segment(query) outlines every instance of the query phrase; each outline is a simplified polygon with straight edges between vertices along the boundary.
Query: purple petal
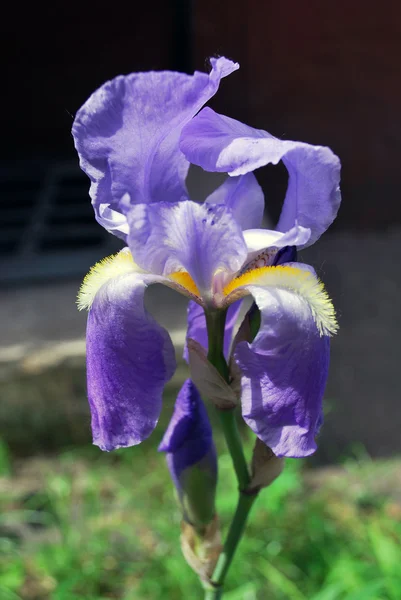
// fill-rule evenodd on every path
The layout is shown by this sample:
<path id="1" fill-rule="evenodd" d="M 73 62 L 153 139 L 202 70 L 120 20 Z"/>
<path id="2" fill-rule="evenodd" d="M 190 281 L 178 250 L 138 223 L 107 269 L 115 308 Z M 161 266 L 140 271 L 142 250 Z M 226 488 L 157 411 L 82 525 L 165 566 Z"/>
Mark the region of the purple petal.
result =
<path id="1" fill-rule="evenodd" d="M 322 421 L 322 400 L 328 374 L 329 356 L 329 338 L 319 334 L 310 308 L 302 298 L 288 291 L 281 289 L 271 290 L 249 285 L 248 290 L 252 293 L 261 313 L 261 325 L 257 335 L 252 343 L 240 342 L 235 349 L 235 359 L 242 372 L 242 414 L 248 425 L 265 444 L 270 447 L 277 456 L 300 457 L 312 454 L 316 450 L 315 436 Z"/>
<path id="2" fill-rule="evenodd" d="M 145 203 L 157 201 L 175 202 L 187 197 L 185 182 L 189 164 L 178 148 L 179 137 L 182 127 L 217 91 L 221 79 L 240 67 L 236 64 L 222 57 L 218 59 L 211 59 L 212 69 L 210 74 L 195 72 L 193 76 L 174 72 L 159 72 L 133 73 L 127 76 L 119 76 L 100 87 L 77 112 L 72 131 L 81 166 L 91 180 L 90 193 L 98 221 L 111 232 L 124 237 L 125 233 L 121 218 L 123 211 L 120 203 L 123 196 L 128 194 L 131 203 Z M 100 207 L 105 204 L 111 212 L 103 219 Z"/>
<path id="3" fill-rule="evenodd" d="M 264 195 L 262 190 L 255 177 L 251 172 L 247 174 L 239 177 L 230 177 L 210 195 L 206 200 L 208 203 L 223 204 L 230 208 L 236 220 L 240 225 L 243 230 L 250 229 L 259 228 L 262 222 L 264 209 Z"/>
<path id="4" fill-rule="evenodd" d="M 193 301 L 190 301 L 188 305 L 188 315 L 187 313 L 188 326 L 186 339 L 191 338 L 198 342 L 208 351 L 208 337 L 204 310 L 200 305 Z M 224 341 L 224 354 L 226 358 L 228 358 L 233 336 L 233 331 L 241 309 L 242 300 L 238 300 L 229 306 L 226 319 Z M 183 357 L 188 363 L 188 349 L 185 342 Z"/>
<path id="5" fill-rule="evenodd" d="M 188 324 L 187 328 L 186 341 L 188 338 L 193 339 L 202 345 L 208 351 L 208 338 L 204 308 L 194 301 L 188 301 L 187 318 Z M 187 344 L 185 340 L 183 356 L 186 361 L 189 362 L 189 357 Z"/>
<path id="6" fill-rule="evenodd" d="M 189 161 L 209 171 L 227 172 L 233 176 L 243 175 L 267 164 L 276 164 L 282 159 L 290 175 L 287 192 L 277 229 L 284 232 L 298 224 L 311 230 L 311 236 L 307 245 L 313 244 L 335 219 L 341 200 L 339 187 L 340 175 L 340 162 L 328 147 L 314 146 L 300 142 L 278 140 L 267 132 L 249 127 L 235 120 L 216 113 L 207 107 L 201 111 L 182 131 L 180 147 Z"/>
<path id="7" fill-rule="evenodd" d="M 149 315 L 144 307 L 143 298 L 149 276 L 133 274 L 114 278 L 102 286 L 96 295 L 88 316 L 87 335 L 87 367 L 88 395 L 92 416 L 92 427 L 94 444 L 107 451 L 138 444 L 150 435 L 158 420 L 161 408 L 163 386 L 172 376 L 176 368 L 174 349 L 168 333 Z"/>
<path id="8" fill-rule="evenodd" d="M 109 204 L 101 204 L 95 208 L 95 216 L 98 223 L 111 233 L 122 239 L 126 242 L 128 231 L 128 224 L 126 216 L 117 211 L 112 209 Z"/>
<path id="9" fill-rule="evenodd" d="M 209 108 L 205 108 L 189 123 L 182 130 L 180 141 L 180 148 L 190 162 L 199 166 L 208 171 L 226 172 L 233 176 L 246 174 L 267 163 L 261 155 L 258 146 L 258 140 L 265 144 L 267 140 L 276 140 L 273 136 L 262 130 L 256 130 L 236 120 L 219 114 Z M 281 157 L 272 157 L 276 159 L 270 162 L 278 163 Z"/>
<path id="10" fill-rule="evenodd" d="M 189 272 L 201 293 L 206 295 L 210 292 L 215 272 L 220 269 L 230 274 L 237 272 L 246 259 L 247 253 L 241 229 L 228 209 L 221 205 L 201 205 L 187 200 L 176 204 L 156 203 L 132 207 L 128 215 L 130 230 L 128 243 L 137 264 L 144 269 L 155 274 L 167 275 L 184 269 Z"/>

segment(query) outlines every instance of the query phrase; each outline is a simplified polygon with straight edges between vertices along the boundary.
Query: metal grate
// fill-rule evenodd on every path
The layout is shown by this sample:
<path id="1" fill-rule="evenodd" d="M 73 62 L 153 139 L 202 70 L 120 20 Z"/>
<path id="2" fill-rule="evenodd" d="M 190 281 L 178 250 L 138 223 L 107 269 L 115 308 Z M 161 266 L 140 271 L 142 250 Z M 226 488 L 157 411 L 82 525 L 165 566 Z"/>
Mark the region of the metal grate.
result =
<path id="1" fill-rule="evenodd" d="M 7 283 L 45 278 L 57 278 L 84 275 L 90 266 L 103 257 L 122 248 L 122 242 L 105 231 L 95 220 L 88 193 L 89 183 L 88 179 L 75 163 L 64 162 L 52 164 L 22 164 L 0 167 L 0 283 Z"/>

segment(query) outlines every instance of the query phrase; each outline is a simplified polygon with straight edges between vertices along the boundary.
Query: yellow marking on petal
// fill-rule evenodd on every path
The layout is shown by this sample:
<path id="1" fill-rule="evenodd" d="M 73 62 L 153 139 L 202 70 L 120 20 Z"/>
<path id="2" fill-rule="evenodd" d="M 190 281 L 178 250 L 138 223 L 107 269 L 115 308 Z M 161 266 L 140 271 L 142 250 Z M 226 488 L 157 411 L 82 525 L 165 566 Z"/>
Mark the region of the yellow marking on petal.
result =
<path id="1" fill-rule="evenodd" d="M 200 298 L 200 293 L 194 281 L 188 272 L 184 271 L 179 271 L 169 274 L 168 278 L 177 283 L 186 290 L 192 295 Z"/>
<path id="2" fill-rule="evenodd" d="M 264 287 L 280 288 L 287 290 L 296 294 L 302 298 L 308 303 L 320 334 L 321 335 L 332 335 L 336 333 L 338 328 L 335 312 L 332 302 L 324 287 L 324 284 L 309 271 L 289 266 L 271 266 L 258 268 L 248 271 L 231 281 L 224 289 L 224 294 L 227 296 L 239 288 L 250 285 L 258 285 Z"/>
<path id="3" fill-rule="evenodd" d="M 79 291 L 77 299 L 78 310 L 81 310 L 90 308 L 99 289 L 107 282 L 116 277 L 130 273 L 143 272 L 136 264 L 133 259 L 131 252 L 127 249 L 124 249 L 118 253 L 105 258 L 100 261 L 93 266 L 85 277 Z"/>

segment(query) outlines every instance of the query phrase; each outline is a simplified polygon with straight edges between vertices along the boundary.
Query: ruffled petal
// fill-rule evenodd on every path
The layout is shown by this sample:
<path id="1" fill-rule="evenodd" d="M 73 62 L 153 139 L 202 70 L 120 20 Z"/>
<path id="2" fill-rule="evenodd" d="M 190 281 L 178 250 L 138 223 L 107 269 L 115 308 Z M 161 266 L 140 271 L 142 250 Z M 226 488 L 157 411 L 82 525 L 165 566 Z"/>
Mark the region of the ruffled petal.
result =
<path id="1" fill-rule="evenodd" d="M 321 334 L 317 326 L 311 305 L 302 296 L 287 289 L 279 288 L 264 288 L 257 286 L 249 286 L 248 291 L 252 294 L 261 313 L 261 325 L 258 333 L 252 343 L 240 342 L 236 347 L 234 353 L 235 359 L 241 371 L 242 405 L 242 414 L 248 425 L 265 444 L 270 447 L 277 456 L 300 457 L 312 454 L 316 448 L 315 437 L 322 421 L 322 399 L 327 379 L 329 362 L 329 337 Z"/>
<path id="2" fill-rule="evenodd" d="M 97 219 L 106 229 L 124 238 L 125 223 L 121 221 L 122 208 L 120 199 L 128 193 L 131 203 L 152 202 L 156 201 L 175 202 L 187 197 L 185 182 L 189 164 L 178 148 L 179 137 L 182 127 L 217 91 L 221 79 L 240 67 L 236 64 L 222 57 L 218 59 L 211 59 L 212 69 L 210 74 L 195 72 L 193 76 L 174 72 L 158 72 L 134 73 L 127 76 L 119 76 L 100 87 L 77 112 L 72 131 L 81 166 L 91 181 L 90 193 Z M 104 206 L 109 207 L 109 213 L 104 217 Z"/>
<path id="3" fill-rule="evenodd" d="M 133 272 L 120 275 L 105 282 L 96 293 L 89 311 L 87 329 L 87 375 L 88 395 L 92 417 L 93 442 L 103 450 L 109 451 L 117 448 L 135 445 L 147 438 L 153 430 L 158 420 L 161 408 L 162 392 L 165 384 L 172 376 L 176 367 L 174 349 L 168 333 L 149 315 L 144 306 L 144 293 L 148 284 L 155 280 L 151 276 Z"/>
<path id="4" fill-rule="evenodd" d="M 204 299 L 210 294 L 215 273 L 219 271 L 230 274 L 237 272 L 245 261 L 247 252 L 241 229 L 232 215 L 230 210 L 223 205 L 202 205 L 189 201 L 185 201 L 174 204 L 163 203 L 143 204 L 133 207 L 128 214 L 130 233 L 128 237 L 128 243 L 138 265 L 149 272 L 166 276 L 184 270 L 189 273 Z"/>
<path id="5" fill-rule="evenodd" d="M 253 173 L 249 173 L 243 176 L 227 178 L 225 182 L 214 191 L 205 201 L 212 204 L 225 204 L 232 212 L 236 220 L 240 225 L 243 230 L 258 228 L 262 223 L 264 208 L 264 194 Z"/>
<path id="6" fill-rule="evenodd" d="M 312 231 L 307 245 L 313 244 L 335 219 L 341 200 L 339 185 L 340 177 L 340 161 L 328 147 L 314 146 L 300 142 L 278 140 L 267 132 L 249 127 L 235 120 L 216 113 L 209 108 L 205 108 L 182 130 L 180 146 L 187 159 L 208 171 L 228 172 L 232 176 L 242 175 L 268 164 L 276 164 L 282 159 L 289 173 L 289 181 L 286 196 L 277 229 L 283 232 L 287 231 L 297 224 Z"/>
<path id="7" fill-rule="evenodd" d="M 126 216 L 117 211 L 112 209 L 109 204 L 101 204 L 95 208 L 95 217 L 99 224 L 103 226 L 107 231 L 126 241 L 128 233 L 128 224 Z"/>
<path id="8" fill-rule="evenodd" d="M 275 138 L 266 132 L 252 128 L 234 119 L 219 114 L 207 107 L 199 112 L 194 119 L 183 128 L 180 139 L 180 148 L 190 162 L 202 167 L 205 171 L 220 172 L 226 172 L 233 176 L 243 175 L 270 162 L 277 163 L 280 159 L 279 155 L 270 157 L 274 160 L 265 161 L 259 149 L 259 142 L 266 144 L 268 140 L 274 142 Z"/>

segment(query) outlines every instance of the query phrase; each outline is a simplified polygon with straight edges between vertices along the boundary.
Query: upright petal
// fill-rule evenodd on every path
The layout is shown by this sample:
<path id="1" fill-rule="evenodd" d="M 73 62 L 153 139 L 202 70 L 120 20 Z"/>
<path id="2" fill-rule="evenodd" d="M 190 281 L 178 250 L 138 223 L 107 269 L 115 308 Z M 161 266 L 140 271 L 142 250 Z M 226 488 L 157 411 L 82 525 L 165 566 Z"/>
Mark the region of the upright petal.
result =
<path id="1" fill-rule="evenodd" d="M 212 204 L 225 204 L 232 212 L 236 220 L 240 225 L 243 230 L 258 228 L 262 223 L 264 208 L 264 194 L 253 173 L 249 173 L 243 176 L 227 178 L 212 194 L 211 193 L 205 201 Z"/>
<path id="2" fill-rule="evenodd" d="M 199 112 L 194 119 L 183 128 L 180 139 L 180 148 L 190 162 L 202 167 L 205 171 L 220 172 L 226 172 L 232 176 L 239 176 L 253 171 L 269 162 L 277 163 L 280 159 L 279 155 L 270 157 L 266 162 L 259 149 L 259 143 L 267 144 L 267 140 L 275 141 L 274 137 L 262 130 L 257 130 L 231 118 L 219 114 L 207 107 Z"/>
<path id="3" fill-rule="evenodd" d="M 211 59 L 212 69 L 210 74 L 195 72 L 193 76 L 169 71 L 140 73 L 133 73 L 127 76 L 119 76 L 100 87 L 77 112 L 72 131 L 81 166 L 91 180 L 90 193 L 98 221 L 107 229 L 124 237 L 124 224 L 120 222 L 123 211 L 120 203 L 123 196 L 128 193 L 131 203 L 160 201 L 175 202 L 187 197 L 185 179 L 189 164 L 178 148 L 179 135 L 184 124 L 216 93 L 221 78 L 238 69 L 238 65 L 222 57 L 218 59 Z M 101 205 L 107 205 L 111 211 L 106 218 L 102 216 Z"/>
<path id="4" fill-rule="evenodd" d="M 162 203 L 143 204 L 133 207 L 128 214 L 130 230 L 128 243 L 138 265 L 150 272 L 166 276 L 184 270 L 190 274 L 201 294 L 205 299 L 210 294 L 215 273 L 220 270 L 232 274 L 239 270 L 246 258 L 247 252 L 241 229 L 229 209 L 222 205 L 199 204 L 187 201 L 174 204 Z"/>
<path id="5" fill-rule="evenodd" d="M 187 159 L 208 171 L 228 172 L 232 176 L 242 175 L 268 164 L 276 164 L 282 159 L 289 173 L 289 181 L 286 196 L 277 229 L 283 233 L 298 224 L 311 230 L 311 236 L 307 245 L 313 244 L 335 219 L 341 200 L 339 185 L 340 177 L 340 161 L 328 147 L 314 146 L 300 142 L 278 140 L 267 132 L 249 127 L 235 120 L 216 113 L 208 108 L 204 108 L 192 121 L 186 125 L 182 132 L 180 146 Z"/>
<path id="6" fill-rule="evenodd" d="M 125 215 L 111 208 L 109 204 L 100 203 L 99 205 L 95 207 L 95 217 L 99 224 L 109 232 L 125 241 L 126 242 L 128 231 L 128 223 Z"/>
<path id="7" fill-rule="evenodd" d="M 318 328 L 310 305 L 304 297 L 288 289 L 278 288 L 265 288 L 249 285 L 248 289 L 252 294 L 261 312 L 261 325 L 258 333 L 252 343 L 240 342 L 235 349 L 234 356 L 242 374 L 241 384 L 242 392 L 242 414 L 248 425 L 265 444 L 270 447 L 277 456 L 300 457 L 306 456 L 314 452 L 316 448 L 315 438 L 322 420 L 322 399 L 328 374 L 329 356 L 329 337 L 321 334 Z"/>
<path id="8" fill-rule="evenodd" d="M 173 345 L 167 332 L 149 315 L 144 306 L 144 293 L 148 284 L 160 279 L 137 272 L 129 253 L 124 252 L 105 262 L 91 272 L 84 283 L 80 296 L 80 307 L 90 306 L 87 328 L 87 388 L 92 417 L 93 442 L 105 451 L 138 444 L 150 434 L 156 425 L 160 413 L 163 387 L 172 376 L 176 365 Z"/>

